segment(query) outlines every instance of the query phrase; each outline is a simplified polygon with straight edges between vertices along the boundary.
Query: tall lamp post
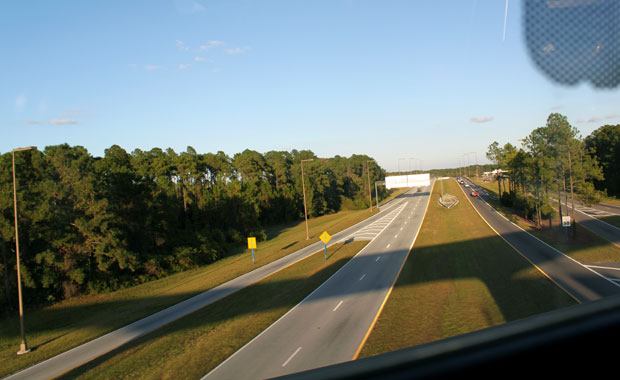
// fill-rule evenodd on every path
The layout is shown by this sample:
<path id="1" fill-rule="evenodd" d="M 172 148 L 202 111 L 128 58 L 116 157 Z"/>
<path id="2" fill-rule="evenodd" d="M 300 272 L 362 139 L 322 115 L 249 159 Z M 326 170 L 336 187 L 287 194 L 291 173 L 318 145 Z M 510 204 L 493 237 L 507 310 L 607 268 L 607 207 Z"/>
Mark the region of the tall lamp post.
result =
<path id="1" fill-rule="evenodd" d="M 303 166 L 303 162 L 307 162 L 314 161 L 314 159 L 304 159 L 306 160 L 301 160 L 301 164 L 302 184 L 302 189 L 304 200 L 304 209 L 305 217 L 306 235 L 306 240 L 309 240 L 309 234 L 308 221 L 307 214 L 306 199 L 305 188 L 304 177 Z"/>
<path id="2" fill-rule="evenodd" d="M 470 177 L 469 159 L 469 157 L 468 153 L 464 153 L 463 156 L 466 156 L 467 160 L 467 162 L 466 173 L 467 177 Z"/>
<path id="3" fill-rule="evenodd" d="M 369 174 L 370 170 L 369 167 L 369 163 L 375 161 L 373 160 L 367 160 L 366 162 L 368 178 L 369 193 L 369 197 L 370 211 L 372 211 L 372 207 L 371 192 L 371 184 Z"/>
<path id="4" fill-rule="evenodd" d="M 469 152 L 468 155 L 470 154 L 474 154 L 475 156 L 475 161 L 476 169 L 475 174 L 477 178 L 478 176 L 478 165 L 477 156 L 477 152 Z"/>
<path id="5" fill-rule="evenodd" d="M 406 158 L 399 158 L 398 161 L 399 175 L 402 175 L 400 167 L 400 161 L 402 160 L 406 160 Z"/>
<path id="6" fill-rule="evenodd" d="M 28 147 L 12 149 L 13 188 L 15 232 L 16 255 L 17 273 L 18 296 L 19 304 L 20 325 L 21 339 L 20 348 L 17 354 L 20 355 L 27 353 L 31 350 L 27 348 L 25 336 L 23 313 L 22 292 L 21 284 L 20 261 L 19 247 L 18 218 L 16 188 L 15 165 L 15 152 L 30 150 L 36 150 L 37 148 L 33 146 Z"/>
<path id="7" fill-rule="evenodd" d="M 411 160 L 414 160 L 414 164 L 413 169 L 415 172 L 415 158 L 409 158 L 410 172 L 411 170 Z"/>

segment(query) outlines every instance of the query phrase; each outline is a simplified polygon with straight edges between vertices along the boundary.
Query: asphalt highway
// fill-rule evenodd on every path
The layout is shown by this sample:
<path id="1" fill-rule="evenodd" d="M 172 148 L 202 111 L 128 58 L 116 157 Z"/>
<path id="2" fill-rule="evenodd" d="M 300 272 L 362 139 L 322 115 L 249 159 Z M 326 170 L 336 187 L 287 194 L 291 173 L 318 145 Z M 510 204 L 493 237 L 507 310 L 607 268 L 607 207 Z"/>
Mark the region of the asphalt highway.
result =
<path id="1" fill-rule="evenodd" d="M 427 209 L 433 183 L 421 191 L 410 190 L 402 197 L 407 200 L 399 204 L 397 212 L 359 253 L 305 299 L 247 344 L 206 375 L 203 379 L 261 379 L 274 377 L 352 360 L 363 342 L 382 307 L 417 236 Z"/>
<path id="2" fill-rule="evenodd" d="M 493 229 L 522 255 L 571 296 L 580 302 L 594 301 L 612 295 L 620 294 L 620 285 L 583 264 L 571 258 L 537 238 L 511 222 L 498 212 L 486 202 L 483 193 L 478 197 L 470 196 L 472 187 L 478 189 L 472 182 L 464 178 L 470 187 L 460 186 L 464 191 L 465 196 L 469 198 L 482 217 Z"/>
<path id="3" fill-rule="evenodd" d="M 317 252 L 323 250 L 323 242 L 319 241 L 269 264 L 265 265 L 216 287 L 133 323 L 86 343 L 13 374 L 5 378 L 13 380 L 22 379 L 32 380 L 49 379 L 60 375 L 87 362 L 171 322 L 208 305 L 232 293 L 252 284 Z M 332 233 L 332 242 L 337 242 L 349 239 L 360 239 L 355 235 L 362 231 L 367 231 L 387 220 L 391 219 L 399 208 L 411 201 L 411 194 L 404 194 L 381 206 L 380 212 L 355 225 L 337 233 Z"/>
<path id="4" fill-rule="evenodd" d="M 604 221 L 604 219 L 599 219 L 599 217 L 612 216 L 616 216 L 620 215 L 620 207 L 606 204 L 598 204 L 588 207 L 579 202 L 576 201 L 575 212 L 574 216 L 575 221 L 602 237 L 610 241 L 620 247 L 620 228 L 617 227 Z M 570 199 L 568 209 L 570 214 L 572 210 Z"/>

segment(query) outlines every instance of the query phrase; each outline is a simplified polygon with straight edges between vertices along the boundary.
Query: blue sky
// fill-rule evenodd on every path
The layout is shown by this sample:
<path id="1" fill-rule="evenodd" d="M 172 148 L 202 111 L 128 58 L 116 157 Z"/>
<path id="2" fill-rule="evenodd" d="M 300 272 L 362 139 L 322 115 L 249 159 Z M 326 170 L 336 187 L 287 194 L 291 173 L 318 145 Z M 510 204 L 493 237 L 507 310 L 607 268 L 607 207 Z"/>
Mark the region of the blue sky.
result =
<path id="1" fill-rule="evenodd" d="M 170 147 L 181 152 L 191 145 L 200 153 L 223 151 L 231 155 L 249 148 L 263 153 L 272 150 L 310 149 L 322 157 L 368 154 L 387 170 L 408 169 L 410 165 L 427 168 L 455 167 L 464 153 L 476 152 L 479 163 L 487 162 L 483 155 L 494 140 L 519 144 L 518 140 L 544 124 L 549 112 L 562 112 L 584 137 L 603 124 L 620 124 L 620 95 L 617 89 L 598 90 L 585 83 L 570 87 L 554 84 L 533 66 L 523 42 L 520 1 L 510 1 L 504 39 L 505 2 L 500 0 L 409 1 L 303 0 L 261 1 L 210 0 L 148 1 L 23 1 L 3 1 L 0 17 L 0 41 L 3 51 L 0 63 L 0 153 L 22 146 L 44 146 L 65 143 L 85 146 L 94 156 L 102 156 L 106 148 L 116 143 L 128 151 Z"/>

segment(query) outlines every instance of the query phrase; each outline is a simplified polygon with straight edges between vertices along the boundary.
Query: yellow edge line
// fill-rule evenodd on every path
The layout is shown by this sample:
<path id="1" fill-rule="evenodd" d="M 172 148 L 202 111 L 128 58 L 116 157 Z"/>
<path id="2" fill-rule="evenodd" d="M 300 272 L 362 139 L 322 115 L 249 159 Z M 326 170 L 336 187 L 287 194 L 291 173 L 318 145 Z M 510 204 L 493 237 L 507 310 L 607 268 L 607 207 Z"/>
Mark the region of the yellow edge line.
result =
<path id="1" fill-rule="evenodd" d="M 582 304 L 582 302 L 566 289 L 558 283 L 546 273 L 538 266 L 534 263 L 526 256 L 494 229 L 488 222 L 480 213 L 477 209 L 473 204 L 461 186 L 457 184 L 469 202 L 472 207 L 483 221 L 503 240 L 511 247 L 520 255 L 539 271 L 547 278 L 551 281 L 563 291 L 577 302 Z"/>
<path id="2" fill-rule="evenodd" d="M 410 254 L 421 229 L 424 220 L 431 200 L 434 187 L 435 182 L 434 180 L 430 193 L 429 199 L 426 207 L 425 212 L 415 237 L 405 258 L 394 280 L 381 305 L 361 343 L 353 356 L 352 360 L 356 360 L 361 352 L 362 349 L 370 335 L 391 293 Z"/>

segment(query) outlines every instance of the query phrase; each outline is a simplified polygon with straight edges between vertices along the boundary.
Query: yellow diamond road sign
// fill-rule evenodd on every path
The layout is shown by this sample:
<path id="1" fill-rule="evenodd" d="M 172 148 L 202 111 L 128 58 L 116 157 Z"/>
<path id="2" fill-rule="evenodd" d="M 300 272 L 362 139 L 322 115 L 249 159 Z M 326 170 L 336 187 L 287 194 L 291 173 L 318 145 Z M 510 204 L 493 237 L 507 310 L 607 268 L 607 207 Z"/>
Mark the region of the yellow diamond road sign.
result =
<path id="1" fill-rule="evenodd" d="M 325 231 L 321 234 L 320 238 L 326 245 L 332 237 Z"/>
<path id="2" fill-rule="evenodd" d="M 254 237 L 249 237 L 247 238 L 248 244 L 248 249 L 256 249 L 257 247 L 256 242 L 256 238 Z"/>

